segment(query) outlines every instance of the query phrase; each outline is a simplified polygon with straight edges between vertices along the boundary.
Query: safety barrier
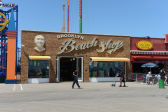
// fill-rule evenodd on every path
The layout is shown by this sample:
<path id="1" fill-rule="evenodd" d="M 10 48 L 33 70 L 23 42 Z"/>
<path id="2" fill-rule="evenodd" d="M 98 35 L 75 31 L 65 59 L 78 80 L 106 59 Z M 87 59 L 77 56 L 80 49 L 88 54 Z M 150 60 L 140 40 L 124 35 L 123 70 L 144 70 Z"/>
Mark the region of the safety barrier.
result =
<path id="1" fill-rule="evenodd" d="M 133 81 L 136 81 L 136 82 L 143 82 L 143 83 L 147 83 L 150 84 L 150 83 L 155 84 L 158 83 L 158 78 L 156 77 L 157 76 L 157 74 L 152 74 L 152 77 L 149 77 L 149 79 L 148 80 L 146 79 L 146 74 L 143 73 L 133 73 L 132 77 L 133 77 Z M 147 82 L 148 81 L 148 82 Z"/>

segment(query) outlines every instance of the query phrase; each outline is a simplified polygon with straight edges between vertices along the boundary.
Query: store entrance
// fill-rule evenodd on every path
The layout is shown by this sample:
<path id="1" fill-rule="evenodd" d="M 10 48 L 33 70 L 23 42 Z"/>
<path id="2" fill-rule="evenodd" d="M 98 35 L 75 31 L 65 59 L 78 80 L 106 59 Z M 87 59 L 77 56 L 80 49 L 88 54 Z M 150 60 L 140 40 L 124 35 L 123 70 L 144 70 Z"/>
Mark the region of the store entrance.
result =
<path id="1" fill-rule="evenodd" d="M 73 75 L 72 74 L 76 67 L 76 59 L 74 58 L 65 57 L 61 57 L 60 60 L 60 79 L 61 83 L 63 81 L 72 81 L 73 79 Z"/>
<path id="2" fill-rule="evenodd" d="M 83 80 L 83 58 L 81 57 L 57 57 L 57 80 L 56 78 L 57 82 L 72 81 L 73 79 L 73 72 L 76 68 L 77 69 L 79 73 L 78 72 L 79 76 L 79 80 Z"/>

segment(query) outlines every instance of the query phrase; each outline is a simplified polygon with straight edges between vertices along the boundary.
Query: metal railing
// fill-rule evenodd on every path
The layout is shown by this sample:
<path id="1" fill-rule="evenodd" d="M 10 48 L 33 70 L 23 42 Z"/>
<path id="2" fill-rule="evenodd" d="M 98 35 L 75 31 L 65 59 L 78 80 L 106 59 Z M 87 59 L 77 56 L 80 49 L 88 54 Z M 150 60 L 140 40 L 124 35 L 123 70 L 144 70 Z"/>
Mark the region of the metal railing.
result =
<path id="1" fill-rule="evenodd" d="M 133 73 L 132 76 L 132 80 L 135 81 L 140 82 L 144 81 L 144 78 L 146 78 L 146 74 L 142 73 Z"/>
<path id="2" fill-rule="evenodd" d="M 137 82 L 140 82 L 147 83 L 148 80 L 149 85 L 150 83 L 154 84 L 158 83 L 158 79 L 157 75 L 159 74 L 152 74 L 152 77 L 148 77 L 150 78 L 147 80 L 146 75 L 147 74 L 141 73 L 133 73 L 132 77 L 133 75 L 133 80 Z"/>

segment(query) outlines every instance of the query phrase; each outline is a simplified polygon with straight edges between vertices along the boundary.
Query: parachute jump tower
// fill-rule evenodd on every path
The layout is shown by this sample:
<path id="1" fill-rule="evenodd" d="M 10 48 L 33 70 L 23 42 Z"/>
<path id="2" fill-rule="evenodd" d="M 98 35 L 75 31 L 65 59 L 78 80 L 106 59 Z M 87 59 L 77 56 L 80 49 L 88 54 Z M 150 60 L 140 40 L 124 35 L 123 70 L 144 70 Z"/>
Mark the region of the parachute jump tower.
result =
<path id="1" fill-rule="evenodd" d="M 80 0 L 80 33 L 82 33 L 82 0 Z"/>
<path id="2" fill-rule="evenodd" d="M 2 75 L 6 78 L 5 83 L 9 84 L 16 83 L 16 79 L 15 77 L 17 70 L 16 68 L 17 64 L 17 53 L 18 35 L 18 6 L 14 4 L 4 3 L 0 0 L 0 35 L 0 72 L 2 77 Z M 4 6 L 6 10 L 3 10 Z"/>

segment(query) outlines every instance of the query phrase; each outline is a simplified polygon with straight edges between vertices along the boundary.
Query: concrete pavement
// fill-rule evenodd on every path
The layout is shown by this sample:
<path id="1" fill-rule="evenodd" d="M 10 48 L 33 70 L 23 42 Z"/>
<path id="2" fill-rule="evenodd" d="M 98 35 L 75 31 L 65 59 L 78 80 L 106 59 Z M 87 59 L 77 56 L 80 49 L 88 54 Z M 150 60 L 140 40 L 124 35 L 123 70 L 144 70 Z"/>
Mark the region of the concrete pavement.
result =
<path id="1" fill-rule="evenodd" d="M 13 89 L 14 85 L 0 84 L 0 112 L 57 112 L 112 112 L 167 112 L 168 108 L 168 91 L 167 87 L 164 89 L 159 89 L 158 86 L 148 85 L 140 83 L 132 82 L 126 83 L 129 87 L 120 87 L 118 82 L 116 87 L 111 87 L 112 82 L 94 83 L 79 83 L 83 89 L 72 89 L 71 86 L 72 82 L 65 82 L 63 83 L 58 83 L 36 84 L 23 84 L 23 91 L 20 90 L 20 86 L 17 84 L 14 92 Z"/>

